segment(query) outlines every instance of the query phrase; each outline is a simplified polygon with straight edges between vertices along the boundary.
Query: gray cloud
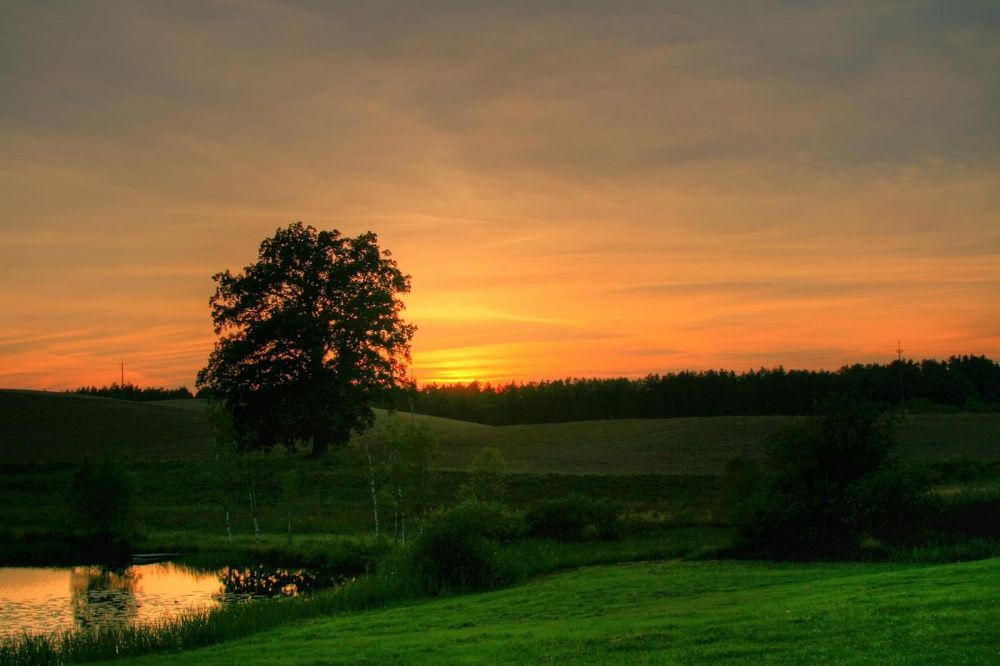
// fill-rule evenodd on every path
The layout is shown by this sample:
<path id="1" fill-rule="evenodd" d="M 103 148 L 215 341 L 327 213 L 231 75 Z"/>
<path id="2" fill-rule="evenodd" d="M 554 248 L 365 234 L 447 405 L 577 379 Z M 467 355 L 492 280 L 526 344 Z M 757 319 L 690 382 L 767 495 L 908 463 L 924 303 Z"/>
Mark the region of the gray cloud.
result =
<path id="1" fill-rule="evenodd" d="M 305 150 L 317 142 L 328 147 L 404 127 L 385 117 L 383 104 L 406 117 L 466 167 L 494 171 L 527 166 L 577 176 L 619 177 L 723 159 L 793 160 L 813 164 L 905 163 L 929 158 L 996 163 L 999 137 L 1000 23 L 995 10 L 980 3 L 754 3 L 747 5 L 661 3 L 567 7 L 515 3 L 504 8 L 437 6 L 430 4 L 315 4 L 143 3 L 126 3 L 5 5 L 0 78 L 9 94 L 0 116 L 7 128 L 139 136 L 167 130 L 194 137 L 214 137 L 221 145 L 255 136 Z M 324 116 L 324 127 L 299 120 Z M 378 166 L 394 162 L 383 153 Z M 404 148 L 405 135 L 391 142 Z"/>
<path id="2" fill-rule="evenodd" d="M 61 325 L 89 331 L 108 318 L 131 330 L 148 330 L 166 321 L 207 322 L 208 275 L 247 263 L 261 238 L 294 219 L 356 233 L 372 227 L 394 251 L 427 304 L 455 297 L 466 304 L 498 298 L 506 310 L 529 316 L 553 315 L 571 323 L 569 328 L 428 323 L 421 331 L 428 349 L 508 338 L 522 342 L 572 338 L 577 327 L 637 331 L 636 356 L 663 336 L 665 355 L 673 343 L 665 325 L 704 327 L 732 300 L 837 299 L 893 295 L 946 310 L 955 295 L 966 310 L 988 309 L 1000 248 L 1000 5 L 970 0 L 716 3 L 503 2 L 48 2 L 0 3 L 0 264 L 4 312 L 26 330 L 17 349 L 55 347 L 38 331 Z M 634 303 L 694 295 L 716 301 L 706 321 L 656 319 Z M 193 374 L 194 364 L 174 371 L 177 378 Z"/>

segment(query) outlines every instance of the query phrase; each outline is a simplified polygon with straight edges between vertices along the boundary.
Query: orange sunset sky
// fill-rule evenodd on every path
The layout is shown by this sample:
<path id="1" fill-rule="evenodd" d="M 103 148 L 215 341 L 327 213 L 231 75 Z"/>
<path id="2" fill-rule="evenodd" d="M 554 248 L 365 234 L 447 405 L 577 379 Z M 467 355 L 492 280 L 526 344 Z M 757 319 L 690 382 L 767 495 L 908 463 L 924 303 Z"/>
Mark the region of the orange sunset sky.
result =
<path id="1" fill-rule="evenodd" d="M 516 380 L 767 366 L 816 368 L 894 359 L 897 338 L 911 358 L 980 353 L 1000 358 L 1000 3 L 948 2 L 550 3 L 4 2 L 0 16 L 0 387 L 59 389 L 117 381 L 122 357 L 128 382 L 191 387 L 214 342 L 208 304 L 214 272 L 249 264 L 261 239 L 294 220 L 354 235 L 372 229 L 414 280 L 406 315 L 419 329 L 413 343 L 413 372 L 418 381 Z"/>

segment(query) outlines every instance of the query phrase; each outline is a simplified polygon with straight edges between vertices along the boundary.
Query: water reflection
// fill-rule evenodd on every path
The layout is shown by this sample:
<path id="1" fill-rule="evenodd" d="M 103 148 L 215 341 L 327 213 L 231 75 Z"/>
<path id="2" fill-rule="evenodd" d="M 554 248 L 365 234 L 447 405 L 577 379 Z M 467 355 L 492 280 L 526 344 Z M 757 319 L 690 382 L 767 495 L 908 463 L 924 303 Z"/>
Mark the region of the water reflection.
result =
<path id="1" fill-rule="evenodd" d="M 302 569 L 278 569 L 260 566 L 250 567 L 225 567 L 209 572 L 166 562 L 131 566 L 117 570 L 88 567 L 53 569 L 0 567 L 0 634 L 16 634 L 24 630 L 37 633 L 160 621 L 188 612 L 261 597 L 290 596 L 342 582 L 342 578 Z"/>
<path id="2" fill-rule="evenodd" d="M 342 582 L 339 577 L 325 576 L 315 572 L 303 569 L 278 569 L 262 566 L 255 567 L 233 568 L 226 567 L 220 570 L 219 578 L 223 588 L 220 600 L 230 601 L 242 597 L 257 597 L 290 596 L 324 587 L 330 587 Z"/>
<path id="3" fill-rule="evenodd" d="M 112 623 L 124 623 L 134 621 L 138 615 L 139 604 L 135 593 L 137 584 L 142 575 L 136 566 L 116 571 L 95 567 L 75 567 L 70 572 L 70 600 L 75 627 L 80 629 Z"/>

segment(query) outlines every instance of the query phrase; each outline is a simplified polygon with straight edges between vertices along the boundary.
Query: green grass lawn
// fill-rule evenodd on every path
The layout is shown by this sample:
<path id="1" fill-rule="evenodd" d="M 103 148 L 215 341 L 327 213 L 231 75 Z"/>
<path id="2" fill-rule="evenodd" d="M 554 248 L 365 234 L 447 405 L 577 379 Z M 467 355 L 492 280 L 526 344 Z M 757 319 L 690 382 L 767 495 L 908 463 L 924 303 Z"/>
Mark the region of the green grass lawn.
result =
<path id="1" fill-rule="evenodd" d="M 984 561 L 932 566 L 872 564 L 781 564 L 746 562 L 668 562 L 592 567 L 539 579 L 519 587 L 488 593 L 439 599 L 396 608 L 303 621 L 243 639 L 183 653 L 153 655 L 138 662 L 210 664 L 255 663 L 286 664 L 327 663 L 713 663 L 717 662 L 818 663 L 997 663 L 1000 658 L 1000 558 Z"/>

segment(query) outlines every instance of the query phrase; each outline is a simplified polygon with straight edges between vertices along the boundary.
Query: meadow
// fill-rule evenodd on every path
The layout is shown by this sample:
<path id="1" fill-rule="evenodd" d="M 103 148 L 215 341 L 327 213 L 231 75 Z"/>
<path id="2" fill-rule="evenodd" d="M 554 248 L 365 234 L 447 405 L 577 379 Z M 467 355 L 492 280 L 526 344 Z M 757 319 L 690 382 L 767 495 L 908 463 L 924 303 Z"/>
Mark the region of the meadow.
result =
<path id="1" fill-rule="evenodd" d="M 719 472 L 733 454 L 759 458 L 763 438 L 800 417 L 720 417 L 580 422 L 499 427 L 418 415 L 401 417 L 428 425 L 439 444 L 431 504 L 442 507 L 454 504 L 468 466 L 483 447 L 496 447 L 509 462 L 506 506 L 517 514 L 540 500 L 577 495 L 621 504 L 625 508 L 619 540 L 567 542 L 529 539 L 503 546 L 499 584 L 516 586 L 483 594 L 436 597 L 384 576 L 391 543 L 373 538 L 368 466 L 360 439 L 320 461 L 280 452 L 220 458 L 213 455 L 213 432 L 203 400 L 145 403 L 41 392 L 0 391 L 0 482 L 0 561 L 24 564 L 72 563 L 79 556 L 64 537 L 74 530 L 69 489 L 76 461 L 112 456 L 123 461 L 133 487 L 137 549 L 147 552 L 181 552 L 188 563 L 264 562 L 327 566 L 362 578 L 344 588 L 285 603 L 227 610 L 172 626 L 70 640 L 61 653 L 49 653 L 54 644 L 6 646 L 8 658 L 32 664 L 159 652 L 151 660 L 230 663 L 235 659 L 296 663 L 564 661 L 638 662 L 743 661 L 983 661 L 996 654 L 997 622 L 989 613 L 999 561 L 933 565 L 927 563 L 991 556 L 996 548 L 975 540 L 952 547 L 929 546 L 893 555 L 897 563 L 809 564 L 697 560 L 727 556 L 733 535 L 715 507 Z M 938 496 L 995 490 L 1000 484 L 1000 414 L 903 414 L 895 424 L 901 454 L 928 475 Z M 249 479 L 257 494 L 260 534 L 255 535 L 245 500 Z M 282 481 L 291 471 L 299 480 L 292 493 Z M 228 508 L 233 538 L 226 537 L 225 514 Z"/>
<path id="2" fill-rule="evenodd" d="M 893 663 L 995 663 L 1000 657 L 1000 588 L 987 583 L 1000 577 L 1000 559 L 944 565 L 842 564 L 782 564 L 751 562 L 655 562 L 582 568 L 500 591 L 431 600 L 397 607 L 306 619 L 241 639 L 195 650 L 155 654 L 136 661 L 143 664 L 318 663 L 369 664 L 394 663 Z"/>
<path id="3" fill-rule="evenodd" d="M 689 533 L 679 548 L 641 551 L 618 544 L 523 543 L 510 548 L 505 559 L 517 566 L 529 565 L 513 587 L 482 593 L 425 598 L 386 576 L 363 577 L 336 589 L 274 603 L 238 604 L 151 628 L 125 627 L 61 638 L 0 644 L 0 662 L 35 664 L 99 661 L 116 657 L 139 663 L 512 663 L 747 663 L 993 663 L 998 655 L 1000 620 L 994 611 L 1000 594 L 993 582 L 1000 573 L 1000 558 L 945 564 L 881 563 L 790 563 L 679 559 L 687 547 L 713 535 Z"/>
<path id="4" fill-rule="evenodd" d="M 782 426 L 802 419 L 794 416 L 725 416 L 658 419 L 617 419 L 548 424 L 494 426 L 418 414 L 412 416 L 414 422 L 428 425 L 438 442 L 442 470 L 465 470 L 482 446 L 497 448 L 507 460 L 511 472 L 533 474 L 717 474 L 727 459 L 737 453 L 757 458 L 763 440 Z M 0 390 L 0 464 L 38 464 L 78 462 L 82 457 L 118 456 L 131 461 L 211 458 L 212 432 L 204 399 L 140 402 L 49 392 Z M 985 460 L 1000 460 L 1000 414 L 995 413 L 901 414 L 895 427 L 901 453 L 923 461 L 963 455 Z M 385 411 L 377 410 L 380 419 L 385 419 Z"/>
<path id="5" fill-rule="evenodd" d="M 213 457 L 212 430 L 204 400 L 183 400 L 143 403 L 95 397 L 27 391 L 0 391 L 0 482 L 0 560 L 27 564 L 46 551 L 50 560 L 62 561 L 51 536 L 72 529 L 67 497 L 75 462 L 112 457 L 122 460 L 133 483 L 135 522 L 143 551 L 170 552 L 286 550 L 289 522 L 301 558 L 331 535 L 368 535 L 373 525 L 366 458 L 357 441 L 322 461 L 276 451 L 219 460 Z M 429 428 L 438 442 L 437 469 L 431 504 L 451 504 L 469 465 L 483 447 L 497 448 L 509 464 L 507 503 L 519 509 L 540 498 L 577 494 L 624 502 L 632 515 L 675 526 L 717 524 L 713 503 L 717 475 L 732 454 L 760 457 L 761 442 L 778 428 L 801 417 L 723 417 L 612 420 L 498 427 L 428 416 L 401 414 Z M 972 474 L 945 473 L 941 486 L 955 490 L 969 483 L 992 484 L 1000 457 L 1000 414 L 923 414 L 902 416 L 896 426 L 902 454 L 915 461 L 971 462 Z M 257 517 L 263 534 L 255 537 L 246 499 L 248 478 L 253 482 L 258 504 Z M 295 472 L 300 480 L 293 497 L 281 483 L 285 472 Z M 231 544 L 225 537 L 226 510 L 234 537 Z"/>

